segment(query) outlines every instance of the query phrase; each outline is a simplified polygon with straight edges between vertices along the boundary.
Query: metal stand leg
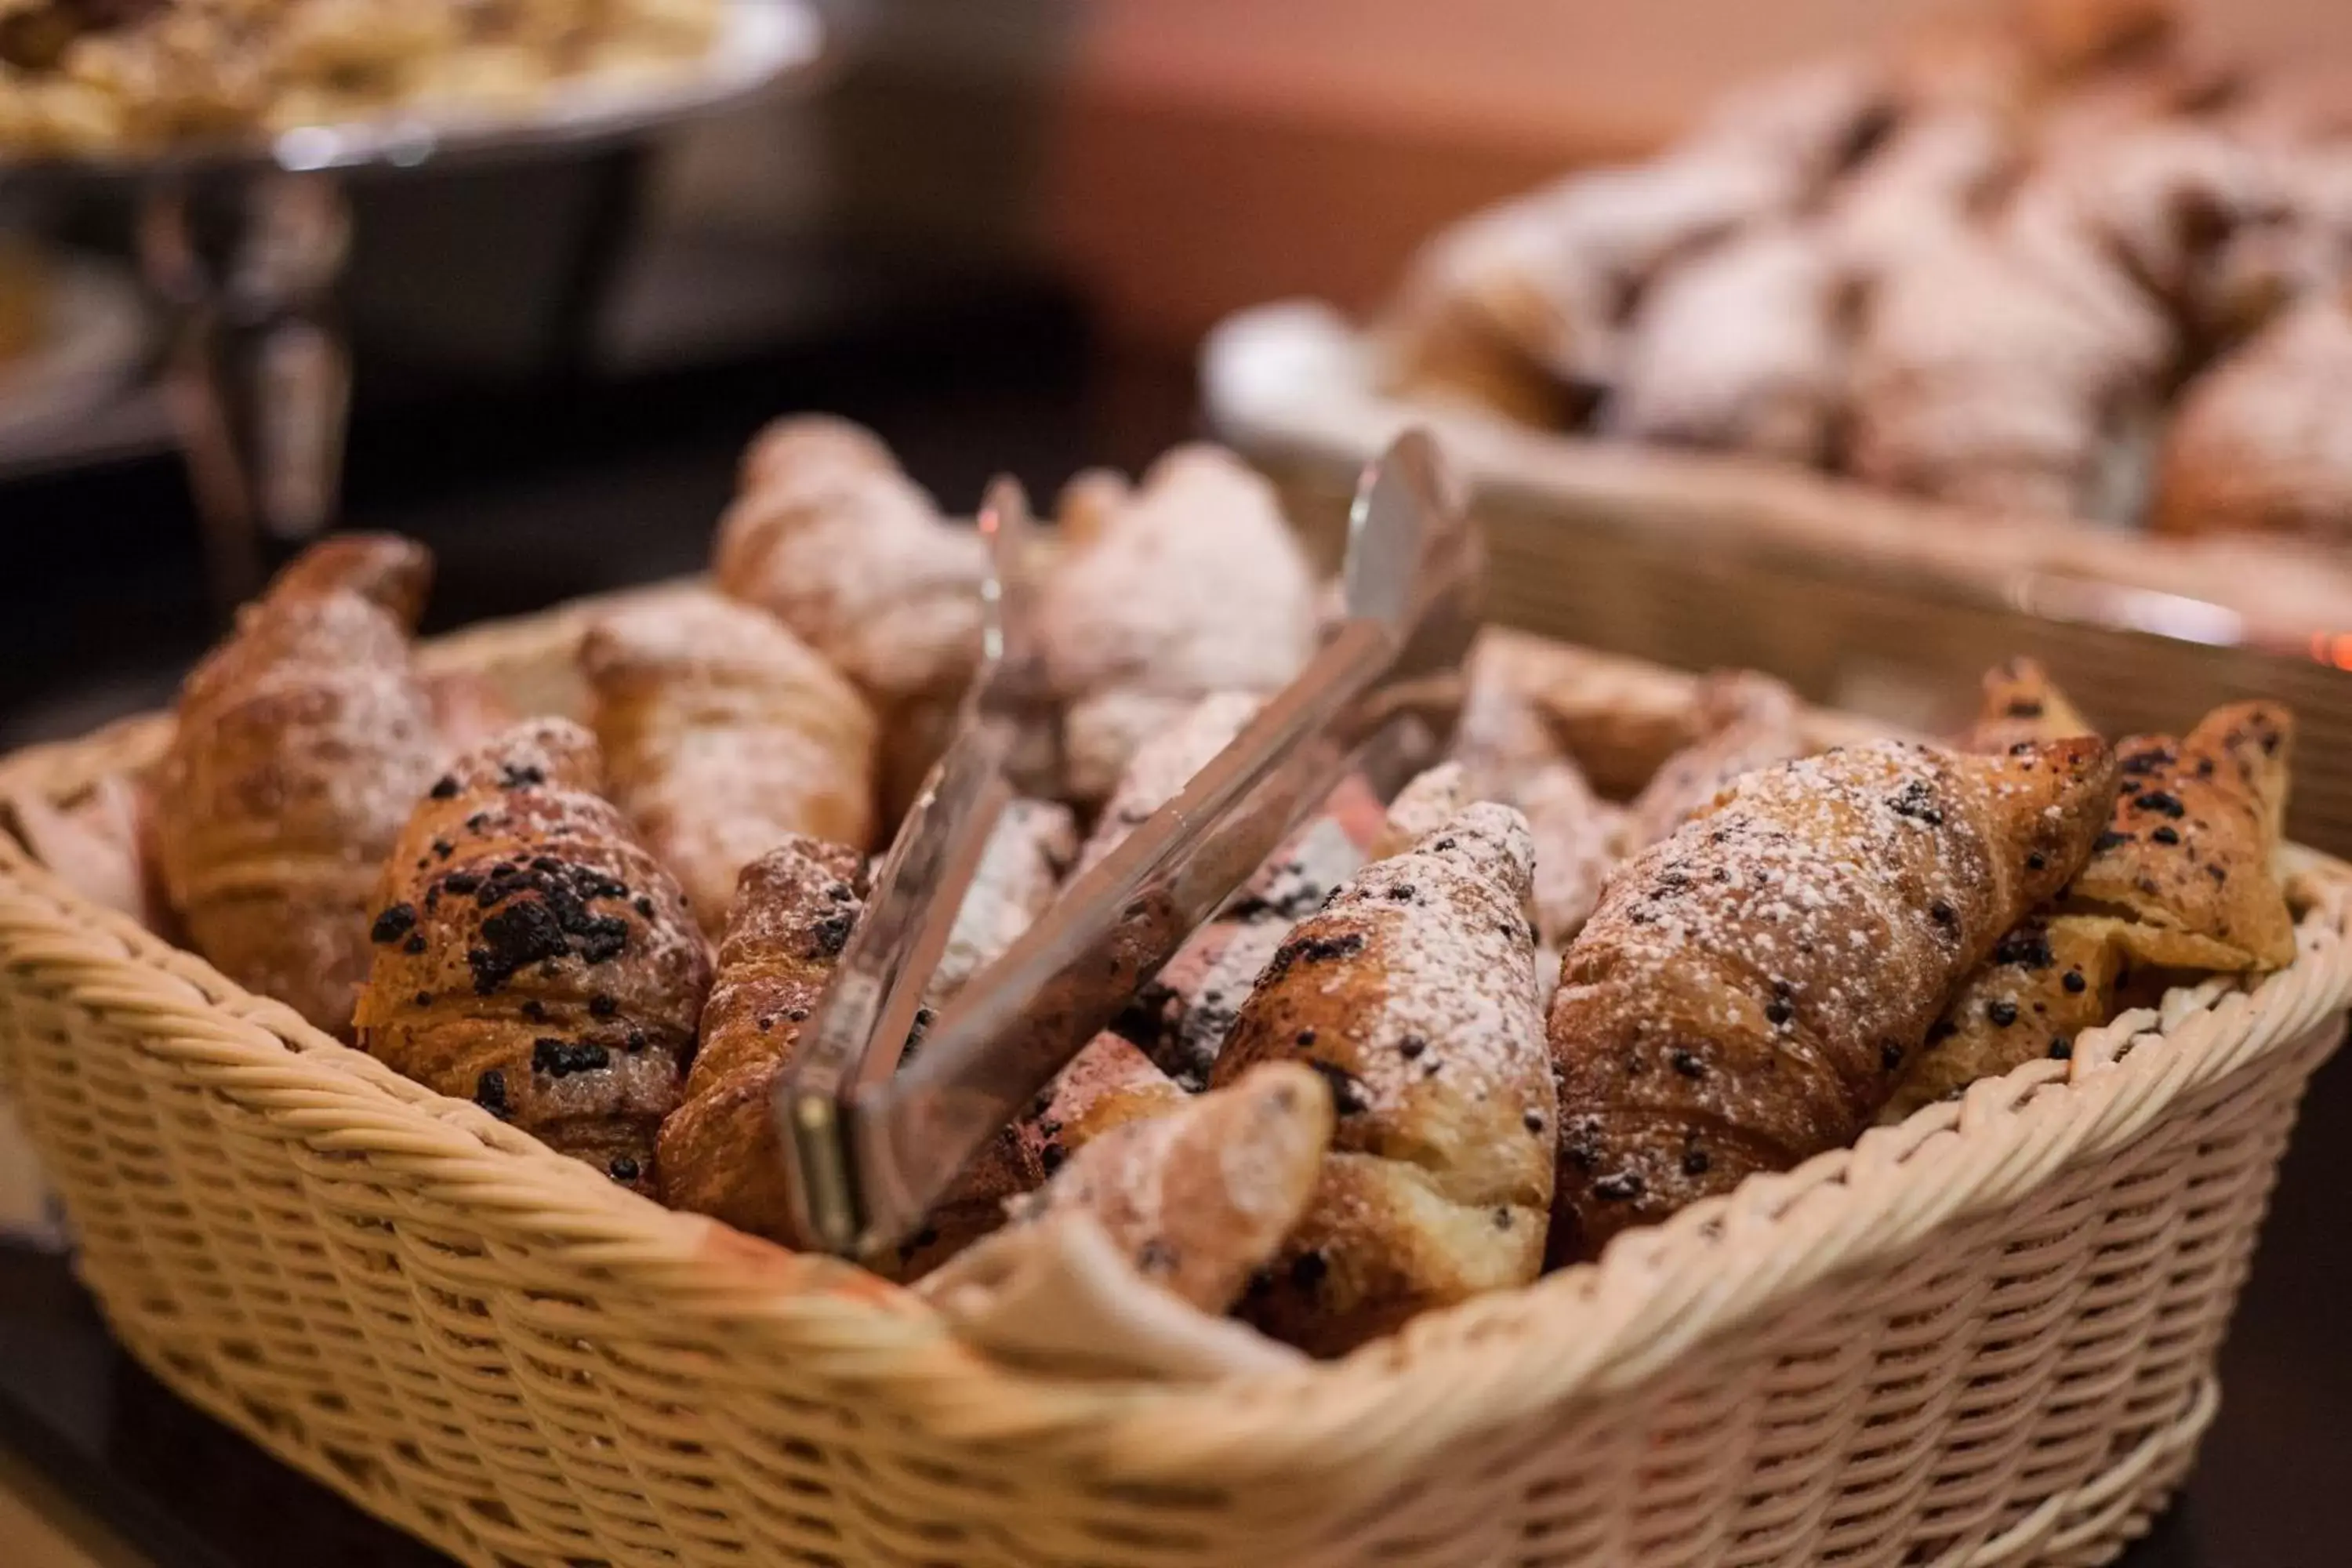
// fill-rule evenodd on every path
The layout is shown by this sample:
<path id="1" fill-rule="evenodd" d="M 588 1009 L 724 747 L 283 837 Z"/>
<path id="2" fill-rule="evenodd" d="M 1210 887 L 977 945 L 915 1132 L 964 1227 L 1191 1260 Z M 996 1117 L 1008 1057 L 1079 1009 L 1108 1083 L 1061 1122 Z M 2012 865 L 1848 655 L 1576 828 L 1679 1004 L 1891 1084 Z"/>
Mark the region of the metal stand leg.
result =
<path id="1" fill-rule="evenodd" d="M 268 174 L 159 184 L 146 199 L 139 224 L 140 256 L 148 282 L 174 315 L 165 383 L 205 532 L 212 590 L 225 608 L 248 597 L 262 579 L 264 542 L 300 542 L 326 528 L 335 516 L 350 392 L 349 355 L 333 316 L 332 293 L 349 249 L 350 213 L 341 184 L 330 174 Z"/>

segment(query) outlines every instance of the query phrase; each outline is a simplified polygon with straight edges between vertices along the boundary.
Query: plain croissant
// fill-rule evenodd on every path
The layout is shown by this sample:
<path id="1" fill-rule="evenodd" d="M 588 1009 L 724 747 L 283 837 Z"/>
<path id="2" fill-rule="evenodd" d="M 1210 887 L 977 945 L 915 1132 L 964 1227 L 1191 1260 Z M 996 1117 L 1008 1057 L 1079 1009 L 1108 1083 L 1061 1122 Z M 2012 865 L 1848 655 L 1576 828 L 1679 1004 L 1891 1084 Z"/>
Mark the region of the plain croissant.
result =
<path id="1" fill-rule="evenodd" d="M 369 897 L 387 852 L 441 760 L 431 707 L 412 663 L 408 635 L 431 573 L 423 547 L 388 537 L 350 536 L 325 541 L 291 563 L 259 601 L 241 612 L 235 633 L 193 670 L 181 690 L 175 733 L 158 771 L 154 826 L 163 883 L 194 948 L 234 981 L 288 1004 L 321 1030 L 347 1032 L 356 989 L 369 970 Z"/>
<path id="2" fill-rule="evenodd" d="M 683 885 L 707 932 L 719 932 L 741 868 L 792 834 L 864 847 L 873 835 L 877 729 L 872 712 L 852 684 L 772 616 L 715 595 L 696 595 L 642 604 L 612 614 L 590 628 L 579 658 L 594 695 L 593 727 L 604 751 L 614 796 Z"/>

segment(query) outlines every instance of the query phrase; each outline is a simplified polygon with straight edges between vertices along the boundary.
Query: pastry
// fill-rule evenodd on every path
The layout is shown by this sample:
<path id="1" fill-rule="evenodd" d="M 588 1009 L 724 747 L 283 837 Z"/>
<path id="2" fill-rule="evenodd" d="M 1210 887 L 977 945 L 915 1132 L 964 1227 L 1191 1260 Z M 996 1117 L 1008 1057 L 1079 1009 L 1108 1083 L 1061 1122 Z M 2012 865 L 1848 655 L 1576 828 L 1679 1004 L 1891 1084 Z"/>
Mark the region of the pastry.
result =
<path id="1" fill-rule="evenodd" d="M 1215 1085 L 1232 1085 L 1260 1063 L 1289 1061 L 1310 1067 L 1329 1083 L 1339 1121 L 1311 1206 L 1242 1307 L 1265 1331 L 1318 1354 L 1341 1353 L 1424 1310 L 1535 1278 L 1550 1200 L 1557 1102 L 1537 1002 L 1533 933 L 1523 913 L 1530 891 L 1532 851 L 1523 821 L 1510 808 L 1486 803 L 1466 809 L 1405 854 L 1366 867 L 1325 908 L 1295 926 L 1253 988 L 1214 1069 Z"/>
<path id="2" fill-rule="evenodd" d="M 1043 583 L 1035 611 L 1046 679 L 1067 710 L 1065 746 L 1072 797 L 1090 803 L 1105 798 L 1139 742 L 1211 692 L 1266 693 L 1282 686 L 1307 662 L 1315 637 L 1315 584 L 1271 486 L 1226 451 L 1197 446 L 1174 451 L 1156 464 L 1127 504 L 1107 518 L 1094 540 L 1069 552 Z"/>
<path id="3" fill-rule="evenodd" d="M 1556 956 L 1550 969 L 1557 973 L 1556 952 L 1577 934 L 1596 907 L 1607 877 L 1618 862 L 1629 830 L 1623 810 L 1596 797 L 1575 763 L 1563 761 L 1544 767 L 1527 780 L 1509 798 L 1527 819 L 1534 849 L 1533 901 L 1540 942 Z"/>
<path id="4" fill-rule="evenodd" d="M 793 836 L 751 862 L 741 873 L 699 1026 L 700 1043 L 677 1106 L 660 1124 L 656 1167 L 663 1200 L 673 1207 L 712 1215 L 751 1235 L 789 1244 L 794 1240 L 784 1152 L 778 1144 L 771 1110 L 773 1091 L 864 909 L 866 879 L 863 856 L 850 847 Z"/>
<path id="5" fill-rule="evenodd" d="M 425 677 L 425 696 L 445 757 L 452 760 L 520 721 L 524 716 L 515 710 L 494 682 L 476 672 L 458 670 Z"/>
<path id="6" fill-rule="evenodd" d="M 2136 421 L 2146 418 L 2176 347 L 2161 312 L 2111 266 L 2086 249 L 2069 250 L 2064 270 L 2049 256 L 2028 257 L 2000 235 L 1972 235 L 1915 258 L 1877 281 L 1853 354 L 1848 462 L 1853 474 L 1876 484 L 1928 498 L 2011 513 L 2057 516 L 2111 515 L 2132 502 L 2115 468 Z"/>
<path id="7" fill-rule="evenodd" d="M 2054 741 L 2099 732 L 2054 684 L 2039 662 L 2021 656 L 1995 668 L 1984 677 L 1979 715 L 1960 741 L 1965 750 L 1997 755 L 2020 743 Z"/>
<path id="8" fill-rule="evenodd" d="M 2115 762 L 2101 742 L 2084 738 L 1987 758 L 1892 742 L 1845 748 L 1747 775 L 1711 809 L 1621 868 L 1566 957 L 1547 1026 L 1564 1108 L 1550 1255 L 1560 1263 L 1593 1257 L 1621 1230 L 1664 1218 L 1696 1198 L 1728 1191 L 1751 1172 L 1782 1170 L 1851 1141 L 1872 1121 L 1959 985 L 2027 912 L 2053 895 L 2089 856 L 2114 795 Z"/>
<path id="9" fill-rule="evenodd" d="M 1886 1121 L 2031 1059 L 2071 1055 L 2076 1037 L 2112 1019 L 2127 1000 L 2189 974 L 2263 972 L 2284 966 L 2294 956 L 2294 924 L 2272 862 L 2282 835 L 2292 718 L 2275 704 L 2247 703 L 2216 710 L 2184 739 L 2135 737 L 2117 745 L 2119 784 L 2110 820 L 2086 863 L 2052 905 L 2011 931 L 1962 988 L 1881 1115 Z M 1979 741 L 2031 746 L 2035 739 L 2018 732 L 2039 722 L 2044 736 L 2082 732 L 2080 714 L 2024 660 L 2022 687 L 1997 673 L 1988 679 L 1986 717 L 1974 734 Z M 2008 701 L 2010 691 L 2039 688 L 2035 701 Z"/>
<path id="10" fill-rule="evenodd" d="M 2352 540 L 2352 436 L 2339 412 L 2352 390 L 2352 311 L 2341 291 L 2317 297 L 2294 309 L 2242 348 L 2208 371 L 2187 387 L 2164 438 L 2151 521 L 2156 531 L 2175 535 L 2245 531 L 2291 535 L 2335 543 Z"/>
<path id="11" fill-rule="evenodd" d="M 1658 843 L 1712 805 L 1721 792 L 1745 774 L 1802 756 L 1809 749 L 1799 724 L 1800 710 L 1796 695 L 1781 683 L 1753 671 L 1717 671 L 1700 683 L 1695 703 L 1704 737 L 1665 761 L 1628 809 L 1622 829 L 1622 845 L 1627 853 Z"/>
<path id="12" fill-rule="evenodd" d="M 1749 230 L 1666 271 L 1643 295 L 1625 339 L 1614 391 L 1602 410 L 1601 428 L 1613 435 L 1663 445 L 1734 450 L 1813 467 L 1827 459 L 1843 401 L 1847 321 L 1845 279 L 1835 253 L 1814 229 L 1768 225 Z"/>
<path id="13" fill-rule="evenodd" d="M 1057 803 L 1017 798 L 1007 805 L 990 835 L 927 992 L 925 1001 L 935 1007 L 1006 951 L 1053 904 L 1064 875 L 1071 868 L 1077 848 L 1075 822 L 1068 809 Z"/>
<path id="14" fill-rule="evenodd" d="M 1025 1228 L 1079 1214 L 1096 1222 L 1139 1274 L 1207 1313 L 1223 1313 L 1279 1248 L 1317 1192 L 1318 1173 L 1333 1131 L 1333 1092 L 1317 1074 L 1295 1064 L 1268 1062 L 1214 1092 L 1181 1099 L 1159 1115 L 1125 1121 L 1084 1144 L 1042 1189 L 1013 1202 L 1005 1230 L 976 1247 L 967 1266 L 985 1270 L 988 1247 L 1021 1246 Z"/>
<path id="15" fill-rule="evenodd" d="M 585 635 L 579 658 L 593 693 L 593 726 L 605 757 L 613 795 L 682 884 L 706 931 L 719 931 L 741 868 L 792 835 L 865 847 L 874 833 L 876 721 L 855 687 L 770 616 L 710 594 L 635 605 L 601 618 Z"/>
<path id="16" fill-rule="evenodd" d="M 566 721 L 534 720 L 464 755 L 424 793 L 381 870 L 367 935 L 374 952 L 355 1018 L 362 1048 L 426 1088 L 473 1102 L 640 1193 L 653 1193 L 655 1131 L 677 1101 L 710 972 L 709 953 L 678 887 L 616 809 L 597 794 L 602 763 L 593 735 Z"/>
<path id="17" fill-rule="evenodd" d="M 761 434 L 745 460 L 738 497 L 719 524 L 712 574 L 721 592 L 768 611 L 859 688 L 875 711 L 887 744 L 880 764 L 884 816 L 896 820 L 944 742 L 949 717 L 971 679 L 981 652 L 981 584 L 986 573 L 986 547 L 976 531 L 943 519 L 931 499 L 899 469 L 879 439 L 844 421 L 821 416 L 778 420 Z"/>
<path id="18" fill-rule="evenodd" d="M 174 921 L 161 876 L 154 841 L 155 804 L 151 788 L 131 776 L 110 773 L 57 801 L 34 792 L 17 795 L 5 801 L 6 828 L 14 831 L 27 851 L 66 886 L 89 901 L 131 917 L 151 931 L 169 934 Z"/>
<path id="19" fill-rule="evenodd" d="M 347 1032 L 355 990 L 369 971 L 370 895 L 384 857 L 440 761 L 429 703 L 412 663 L 408 634 L 430 565 L 422 549 L 402 541 L 358 537 L 326 541 L 296 560 L 183 684 L 174 735 L 157 769 L 155 837 L 163 882 L 193 946 L 233 981 L 287 1004 L 319 1029 Z"/>
<path id="20" fill-rule="evenodd" d="M 1846 278 L 1867 285 L 1918 257 L 1952 242 L 1975 226 L 2014 171 L 2017 150 L 2011 128 L 2000 116 L 1982 111 L 1950 111 L 1921 116 L 1906 123 L 1833 192 L 1821 223 L 1822 237 Z"/>

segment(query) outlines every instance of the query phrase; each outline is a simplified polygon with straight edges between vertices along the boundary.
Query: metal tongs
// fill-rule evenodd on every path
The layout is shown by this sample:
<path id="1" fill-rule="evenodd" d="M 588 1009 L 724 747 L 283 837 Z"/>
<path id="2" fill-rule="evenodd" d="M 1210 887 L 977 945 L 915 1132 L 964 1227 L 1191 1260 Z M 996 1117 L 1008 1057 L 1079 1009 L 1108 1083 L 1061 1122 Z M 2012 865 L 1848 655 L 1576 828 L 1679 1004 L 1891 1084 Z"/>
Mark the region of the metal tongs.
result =
<path id="1" fill-rule="evenodd" d="M 1465 696 L 1464 659 L 1480 622 L 1485 550 L 1426 434 L 1409 430 L 1365 470 L 1354 497 L 1343 575 L 1344 612 L 1305 669 L 1173 798 L 1067 889 L 1022 938 L 946 1003 L 905 1065 L 922 998 L 997 819 L 1012 798 L 1015 760 L 1052 748 L 1057 720 L 1044 680 L 1032 614 L 1038 553 L 1021 488 L 1003 478 L 990 486 L 979 523 L 991 546 L 982 662 L 950 742 L 877 871 L 872 895 L 773 1103 L 803 1246 L 858 1257 L 906 1241 L 977 1152 L 1031 1106 L 1034 1098 L 1350 772 L 1386 801 L 1449 744 Z"/>

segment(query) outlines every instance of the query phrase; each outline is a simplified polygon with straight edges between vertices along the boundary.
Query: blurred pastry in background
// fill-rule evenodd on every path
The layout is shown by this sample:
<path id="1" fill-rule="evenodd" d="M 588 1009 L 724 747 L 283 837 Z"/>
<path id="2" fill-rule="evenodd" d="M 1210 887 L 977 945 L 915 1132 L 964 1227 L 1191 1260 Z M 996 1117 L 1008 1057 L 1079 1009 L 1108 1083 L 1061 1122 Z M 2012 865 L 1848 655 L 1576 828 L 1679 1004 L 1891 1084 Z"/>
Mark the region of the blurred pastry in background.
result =
<path id="1" fill-rule="evenodd" d="M 2352 423 L 2346 411 L 2352 399 L 2352 310 L 2341 291 L 2310 300 L 2189 385 L 2164 440 L 2152 522 L 2159 532 L 2179 535 L 2240 531 L 2299 536 L 2338 544 L 2352 542 Z"/>

